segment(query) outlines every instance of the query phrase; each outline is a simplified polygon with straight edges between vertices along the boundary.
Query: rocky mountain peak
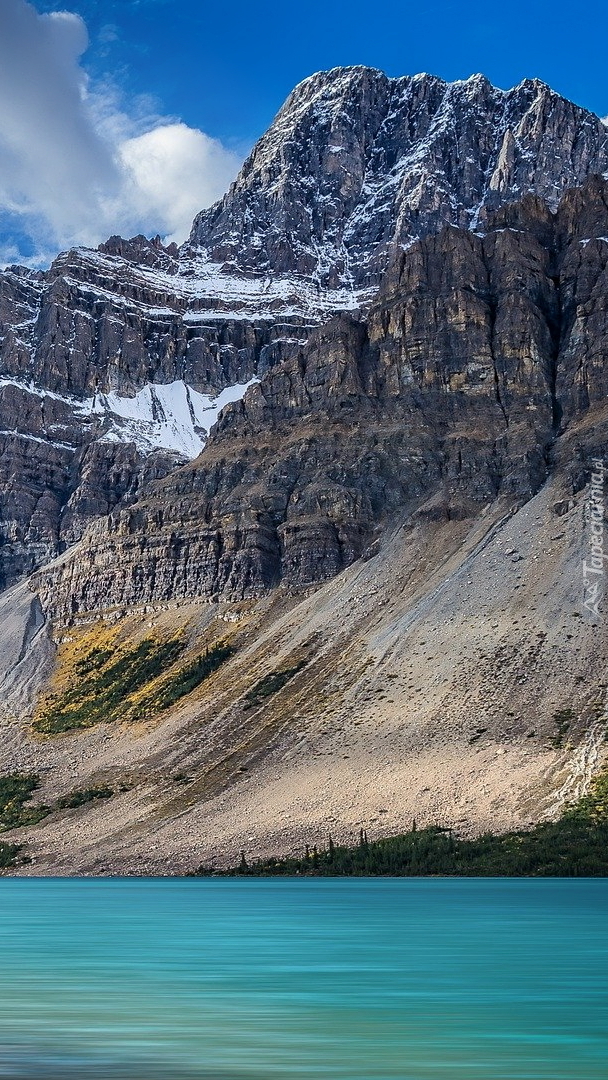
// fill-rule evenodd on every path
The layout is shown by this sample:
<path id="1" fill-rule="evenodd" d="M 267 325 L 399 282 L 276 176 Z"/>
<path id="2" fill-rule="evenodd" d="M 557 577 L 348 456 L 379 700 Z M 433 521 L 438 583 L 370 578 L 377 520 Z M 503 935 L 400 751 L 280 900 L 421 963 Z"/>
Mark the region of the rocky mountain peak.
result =
<path id="1" fill-rule="evenodd" d="M 581 183 L 591 173 L 608 171 L 608 132 L 599 118 L 557 95 L 538 79 L 526 80 L 507 92 L 495 87 L 481 74 L 449 84 L 429 74 L 391 78 L 374 68 L 352 67 L 318 73 L 298 84 L 263 137 L 257 143 L 227 195 L 213 207 L 198 214 L 184 254 L 220 263 L 225 272 L 249 275 L 297 275 L 316 282 L 319 287 L 359 289 L 376 285 L 394 251 L 447 224 L 475 228 L 482 210 L 515 200 L 532 191 L 555 209 L 564 191 Z"/>
<path id="2" fill-rule="evenodd" d="M 307 107 L 312 101 L 322 99 L 342 99 L 346 96 L 350 98 L 374 87 L 385 86 L 393 80 L 379 69 L 363 65 L 353 65 L 351 66 L 338 66 L 331 69 L 315 72 L 298 83 L 288 96 L 276 117 L 277 122 L 281 117 L 292 116 L 300 108 Z"/>

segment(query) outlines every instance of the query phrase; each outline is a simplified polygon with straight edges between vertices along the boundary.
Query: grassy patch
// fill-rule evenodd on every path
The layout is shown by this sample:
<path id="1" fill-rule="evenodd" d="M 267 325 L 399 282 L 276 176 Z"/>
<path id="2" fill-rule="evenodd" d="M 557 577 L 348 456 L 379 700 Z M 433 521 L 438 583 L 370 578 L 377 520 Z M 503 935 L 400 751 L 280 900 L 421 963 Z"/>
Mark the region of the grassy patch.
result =
<path id="1" fill-rule="evenodd" d="M 133 696 L 145 686 L 160 675 L 177 660 L 186 647 L 186 642 L 181 637 L 163 641 L 148 636 L 135 645 L 106 649 L 94 648 L 74 663 L 74 678 L 59 695 L 48 699 L 34 723 L 35 729 L 41 733 L 52 734 L 89 727 L 101 722 L 111 722 L 125 718 L 132 703 Z"/>
<path id="2" fill-rule="evenodd" d="M 95 647 L 80 660 L 76 660 L 74 666 L 76 674 L 81 677 L 102 669 L 107 662 L 112 659 L 114 652 L 112 648 L 107 648 Z"/>
<path id="3" fill-rule="evenodd" d="M 285 686 L 287 682 L 305 666 L 306 661 L 303 660 L 294 666 L 275 671 L 265 676 L 246 693 L 243 708 L 248 709 L 262 704 L 265 699 L 273 695 Z"/>
<path id="4" fill-rule="evenodd" d="M 574 716 L 573 710 L 569 708 L 565 708 L 557 711 L 553 715 L 553 719 L 556 726 L 555 734 L 551 738 L 551 743 L 554 748 L 558 749 L 562 747 L 565 736 L 569 729 Z"/>
<path id="5" fill-rule="evenodd" d="M 20 858 L 19 856 L 23 846 L 19 844 L 11 844 L 0 842 L 0 870 L 9 869 L 23 862 L 30 861 L 26 858 Z"/>
<path id="6" fill-rule="evenodd" d="M 39 778 L 36 774 L 18 773 L 13 773 L 0 777 L 0 830 L 10 829 L 37 823 L 49 813 L 49 806 L 29 807 L 25 805 L 39 786 Z"/>
<path id="7" fill-rule="evenodd" d="M 608 876 L 608 769 L 595 780 L 590 793 L 563 813 L 558 821 L 540 824 L 530 831 L 519 831 L 498 835 L 488 834 L 474 840 L 461 840 L 453 836 L 451 830 L 431 827 L 372 842 L 362 833 L 357 847 L 336 846 L 330 839 L 327 849 L 307 848 L 301 858 L 270 859 L 248 865 L 244 852 L 238 865 L 228 875 L 274 876 Z M 212 872 L 209 868 L 202 867 L 195 873 L 203 876 Z"/>
<path id="8" fill-rule="evenodd" d="M 76 790 L 57 800 L 55 804 L 34 806 L 27 805 L 33 794 L 40 787 L 40 779 L 38 775 L 25 773 L 12 773 L 0 777 L 0 831 L 35 825 L 55 810 L 60 810 L 79 806 L 94 800 L 111 797 L 114 793 L 110 787 L 101 787 Z M 0 871 L 29 862 L 29 856 L 21 854 L 24 845 L 0 842 Z"/>
<path id="9" fill-rule="evenodd" d="M 58 648 L 57 665 L 51 694 L 47 696 L 34 720 L 34 729 L 43 734 L 51 735 L 88 728 L 102 722 L 135 721 L 152 718 L 192 691 L 233 653 L 233 648 L 224 641 L 217 642 L 203 653 L 179 666 L 179 662 L 188 646 L 187 639 L 180 634 L 165 640 L 151 634 L 136 642 L 125 640 L 120 628 L 99 624 L 63 641 Z"/>
<path id="10" fill-rule="evenodd" d="M 60 798 L 55 803 L 48 805 L 30 806 L 26 805 L 40 785 L 40 777 L 36 774 L 14 773 L 0 776 L 0 831 L 36 824 L 55 810 L 61 810 L 77 807 L 98 799 L 106 799 L 114 796 L 114 790 L 107 785 L 75 790 Z"/>
<path id="11" fill-rule="evenodd" d="M 189 694 L 234 654 L 236 649 L 222 641 L 207 649 L 205 653 L 181 667 L 158 684 L 153 692 L 142 697 L 132 709 L 128 718 L 135 720 L 149 717 L 170 707 L 183 697 Z"/>
<path id="12" fill-rule="evenodd" d="M 114 794 L 114 790 L 107 786 L 100 786 L 83 789 L 76 789 L 65 796 L 58 798 L 56 805 L 56 809 L 64 809 L 75 808 L 93 801 L 111 798 Z"/>

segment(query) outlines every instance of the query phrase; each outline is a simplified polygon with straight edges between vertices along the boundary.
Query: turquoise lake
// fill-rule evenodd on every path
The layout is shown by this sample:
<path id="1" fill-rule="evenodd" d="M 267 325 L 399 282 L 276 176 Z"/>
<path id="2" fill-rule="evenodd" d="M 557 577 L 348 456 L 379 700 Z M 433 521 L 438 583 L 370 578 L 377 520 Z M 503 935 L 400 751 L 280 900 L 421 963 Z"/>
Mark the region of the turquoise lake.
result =
<path id="1" fill-rule="evenodd" d="M 251 1078 L 337 1078 L 367 1080 L 605 1080 L 608 1072 L 608 880 L 392 879 L 257 880 L 247 879 L 4 879 L 0 881 L 0 1078 L 42 1080 L 197 1080 L 247 1080 Z"/>

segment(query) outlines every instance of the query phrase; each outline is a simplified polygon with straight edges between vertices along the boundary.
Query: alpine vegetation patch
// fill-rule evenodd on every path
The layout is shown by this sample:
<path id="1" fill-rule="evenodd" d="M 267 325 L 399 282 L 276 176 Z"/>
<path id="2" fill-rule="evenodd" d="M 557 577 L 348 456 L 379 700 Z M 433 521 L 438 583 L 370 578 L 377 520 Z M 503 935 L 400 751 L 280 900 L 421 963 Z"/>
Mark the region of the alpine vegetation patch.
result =
<path id="1" fill-rule="evenodd" d="M 604 526 L 604 490 L 605 468 L 603 460 L 595 458 L 591 463 L 593 467 L 588 498 L 585 510 L 585 530 L 587 547 L 582 566 L 583 574 L 583 607 L 585 616 L 589 619 L 599 618 L 601 604 L 604 594 L 605 562 L 606 556 L 604 550 L 605 543 Z"/>

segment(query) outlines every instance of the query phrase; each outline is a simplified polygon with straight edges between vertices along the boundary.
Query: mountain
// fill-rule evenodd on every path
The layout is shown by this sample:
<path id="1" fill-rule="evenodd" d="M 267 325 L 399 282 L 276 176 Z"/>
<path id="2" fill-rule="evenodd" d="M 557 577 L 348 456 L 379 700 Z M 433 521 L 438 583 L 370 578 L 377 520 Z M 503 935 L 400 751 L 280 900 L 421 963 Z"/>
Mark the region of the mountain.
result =
<path id="1" fill-rule="evenodd" d="M 312 329 L 338 310 L 359 311 L 374 300 L 383 273 L 402 249 L 448 224 L 475 229 L 491 209 L 533 191 L 554 211 L 564 190 L 608 169 L 608 132 L 599 119 L 561 98 L 535 79 L 504 93 L 479 76 L 449 85 L 429 75 L 391 79 L 369 68 L 340 68 L 312 76 L 294 90 L 223 200 L 197 217 L 188 243 L 180 250 L 138 236 L 129 242 L 114 236 L 96 252 L 79 249 L 60 256 L 47 273 L 13 267 L 0 276 L 0 585 L 8 586 L 79 540 L 88 522 L 134 499 L 150 484 L 199 452 L 218 411 L 210 406 L 239 396 L 254 377 L 295 357 Z"/>
<path id="2" fill-rule="evenodd" d="M 390 832 L 420 818 L 474 831 L 535 821 L 586 788 L 603 753 L 606 637 L 603 623 L 583 609 L 582 567 L 588 542 L 589 482 L 605 447 L 608 231 L 608 132 L 602 122 L 533 79 L 501 92 L 480 76 L 450 85 L 428 75 L 391 79 L 374 69 L 350 68 L 316 74 L 295 89 L 222 201 L 199 215 L 182 249 L 138 237 L 62 254 L 46 273 L 11 267 L 0 278 L 0 543 L 5 766 L 41 776 L 40 798 L 54 806 L 77 791 L 112 790 L 114 798 L 39 824 L 33 849 L 43 872 L 185 870 L 208 856 L 239 852 L 250 831 L 257 854 L 366 825 Z"/>

